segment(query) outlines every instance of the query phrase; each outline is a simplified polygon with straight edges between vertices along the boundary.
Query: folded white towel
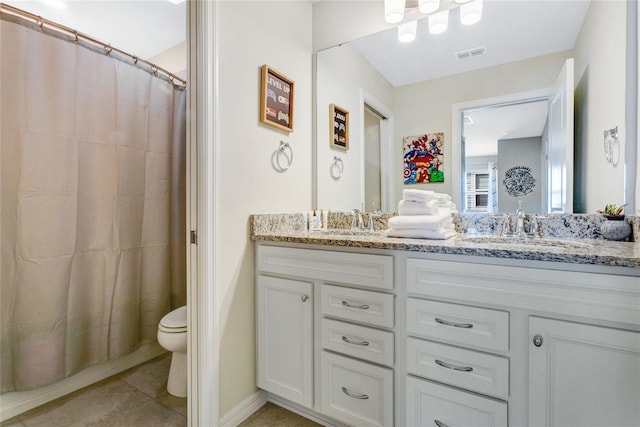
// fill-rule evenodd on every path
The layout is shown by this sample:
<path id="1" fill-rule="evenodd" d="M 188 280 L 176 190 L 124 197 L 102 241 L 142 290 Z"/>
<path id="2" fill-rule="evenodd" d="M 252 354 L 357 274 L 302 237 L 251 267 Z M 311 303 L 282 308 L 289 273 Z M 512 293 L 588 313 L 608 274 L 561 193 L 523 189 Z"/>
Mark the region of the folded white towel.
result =
<path id="1" fill-rule="evenodd" d="M 403 200 L 422 202 L 427 202 L 434 199 L 435 192 L 431 191 L 424 190 L 410 189 L 403 189 Z"/>
<path id="2" fill-rule="evenodd" d="M 438 213 L 438 203 L 435 199 L 428 202 L 417 202 L 413 201 L 401 200 L 398 205 L 398 215 L 433 215 Z"/>
<path id="3" fill-rule="evenodd" d="M 433 197 L 439 200 L 452 200 L 452 196 L 446 193 L 434 193 Z"/>
<path id="4" fill-rule="evenodd" d="M 388 220 L 388 228 L 393 229 L 415 229 L 432 230 L 434 231 L 445 228 L 453 227 L 453 221 L 450 211 L 446 209 L 435 215 L 417 215 L 397 216 L 393 217 Z"/>
<path id="5" fill-rule="evenodd" d="M 449 209 L 452 211 L 457 211 L 457 208 L 454 202 L 449 201 L 447 202 L 439 202 L 438 205 L 440 208 L 444 208 Z"/>
<path id="6" fill-rule="evenodd" d="M 384 232 L 385 237 L 415 238 L 440 240 L 444 240 L 456 236 L 457 233 L 452 229 L 429 230 L 421 229 L 389 229 Z"/>

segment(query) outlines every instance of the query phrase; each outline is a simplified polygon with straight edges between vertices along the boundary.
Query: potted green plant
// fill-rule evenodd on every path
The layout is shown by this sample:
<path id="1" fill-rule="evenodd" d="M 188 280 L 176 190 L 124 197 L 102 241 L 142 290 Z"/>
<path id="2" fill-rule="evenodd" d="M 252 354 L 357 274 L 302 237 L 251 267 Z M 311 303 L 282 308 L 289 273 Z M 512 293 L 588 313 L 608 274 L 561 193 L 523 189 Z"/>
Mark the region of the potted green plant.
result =
<path id="1" fill-rule="evenodd" d="M 614 220 L 622 220 L 625 218 L 624 209 L 624 205 L 618 206 L 615 204 L 607 204 L 603 210 L 599 210 L 596 212 L 603 214 L 607 219 Z"/>
<path id="2" fill-rule="evenodd" d="M 627 240 L 631 233 L 631 226 L 625 220 L 624 207 L 625 205 L 618 206 L 614 204 L 607 204 L 603 210 L 596 211 L 604 215 L 605 219 L 600 227 L 600 231 L 604 238 L 608 240 L 622 241 Z"/>

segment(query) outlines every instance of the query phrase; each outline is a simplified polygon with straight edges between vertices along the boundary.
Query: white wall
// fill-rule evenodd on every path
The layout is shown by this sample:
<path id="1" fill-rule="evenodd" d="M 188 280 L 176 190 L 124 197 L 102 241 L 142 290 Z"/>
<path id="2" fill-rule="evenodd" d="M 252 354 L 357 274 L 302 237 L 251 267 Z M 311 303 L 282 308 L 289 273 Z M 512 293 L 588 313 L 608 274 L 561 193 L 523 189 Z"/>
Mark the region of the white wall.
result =
<path id="1" fill-rule="evenodd" d="M 626 58 L 626 1 L 603 1 L 592 1 L 575 48 L 576 116 L 576 167 L 575 172 L 574 211 L 585 213 L 593 213 L 608 203 L 622 204 L 624 199 L 625 128 Z M 617 126 L 620 136 L 620 160 L 617 168 L 606 161 L 603 149 L 603 131 Z"/>
<path id="2" fill-rule="evenodd" d="M 170 72 L 175 74 L 179 77 L 186 78 L 187 58 L 187 47 L 186 40 L 149 59 L 149 61 Z"/>
<path id="3" fill-rule="evenodd" d="M 316 1 L 313 6 L 313 46 L 315 52 L 389 28 L 393 26 L 381 19 L 384 15 L 384 3 L 380 0 L 352 0 L 328 1 Z"/>
<path id="4" fill-rule="evenodd" d="M 407 187 L 433 190 L 439 192 L 452 193 L 451 179 L 453 171 L 451 162 L 452 144 L 451 138 L 452 104 L 547 88 L 552 86 L 566 58 L 573 56 L 571 50 L 470 72 L 432 80 L 396 88 L 394 93 L 395 123 L 395 153 L 396 171 L 402 171 L 402 139 L 406 136 L 435 132 L 444 132 L 445 143 L 444 148 L 444 183 L 413 185 Z M 401 196 L 404 187 L 402 174 L 396 172 L 395 182 L 397 203 Z M 459 173 L 458 166 L 455 173 Z"/>
<path id="5" fill-rule="evenodd" d="M 255 367 L 254 262 L 253 242 L 249 239 L 249 215 L 255 213 L 295 212 L 311 209 L 312 117 L 312 7 L 310 2 L 288 1 L 220 1 L 218 8 L 217 27 L 219 64 L 218 75 L 219 82 L 218 113 L 216 181 L 217 221 L 216 225 L 217 267 L 216 277 L 220 307 L 220 414 L 224 414 L 256 390 Z M 294 131 L 288 134 L 259 123 L 260 66 L 266 63 L 294 81 Z M 288 171 L 281 173 L 272 168 L 271 155 L 278 147 L 280 139 L 289 142 L 294 152 L 293 163 Z"/>
<path id="6" fill-rule="evenodd" d="M 393 88 L 349 43 L 317 53 L 316 63 L 317 87 L 316 91 L 317 103 L 316 117 L 317 121 L 316 135 L 317 187 L 317 208 L 347 211 L 360 206 L 362 198 L 364 129 L 362 103 L 362 90 L 367 93 L 380 103 L 393 110 Z M 348 150 L 330 147 L 329 105 L 334 103 L 350 112 L 350 141 Z M 344 163 L 343 176 L 338 180 L 334 180 L 329 173 L 334 156 L 339 156 Z"/>

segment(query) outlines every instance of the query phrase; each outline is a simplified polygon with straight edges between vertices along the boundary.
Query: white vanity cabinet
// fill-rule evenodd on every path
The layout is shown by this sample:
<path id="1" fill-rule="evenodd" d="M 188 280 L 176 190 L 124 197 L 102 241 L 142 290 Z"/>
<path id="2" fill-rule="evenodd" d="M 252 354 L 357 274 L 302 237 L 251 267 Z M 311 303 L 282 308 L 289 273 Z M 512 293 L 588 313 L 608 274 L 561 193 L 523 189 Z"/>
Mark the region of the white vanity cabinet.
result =
<path id="1" fill-rule="evenodd" d="M 258 386 L 332 425 L 401 427 L 470 425 L 477 426 L 640 426 L 640 271 L 633 269 L 415 252 L 396 250 L 376 250 L 296 245 L 258 244 L 256 254 Z"/>
<path id="2" fill-rule="evenodd" d="M 407 263 L 407 332 L 407 422 L 416 425 L 457 425 L 466 411 L 478 420 L 474 425 L 510 425 L 550 426 L 639 426 L 640 422 L 640 277 L 636 271 L 607 269 L 596 271 L 566 271 L 551 268 L 568 266 L 528 262 L 526 267 L 463 262 L 408 258 Z M 443 369 L 435 360 L 446 362 L 450 369 Z M 465 408 L 463 412 L 454 404 L 456 399 Z"/>
<path id="3" fill-rule="evenodd" d="M 257 245 L 256 257 L 258 386 L 275 395 L 308 408 L 319 414 L 347 425 L 388 427 L 394 425 L 394 340 L 395 308 L 393 256 L 265 245 Z"/>

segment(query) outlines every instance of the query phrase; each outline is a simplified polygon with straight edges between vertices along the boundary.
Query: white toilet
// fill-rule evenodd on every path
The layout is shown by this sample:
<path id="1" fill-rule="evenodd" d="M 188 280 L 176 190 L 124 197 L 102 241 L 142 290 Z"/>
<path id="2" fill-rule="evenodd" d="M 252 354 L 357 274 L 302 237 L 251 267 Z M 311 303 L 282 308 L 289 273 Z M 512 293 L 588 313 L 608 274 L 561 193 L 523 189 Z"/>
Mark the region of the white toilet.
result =
<path id="1" fill-rule="evenodd" d="M 165 315 L 160 321 L 157 336 L 159 344 L 166 350 L 173 352 L 167 386 L 167 391 L 172 395 L 179 397 L 187 397 L 187 306 L 182 306 Z"/>

